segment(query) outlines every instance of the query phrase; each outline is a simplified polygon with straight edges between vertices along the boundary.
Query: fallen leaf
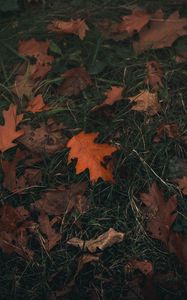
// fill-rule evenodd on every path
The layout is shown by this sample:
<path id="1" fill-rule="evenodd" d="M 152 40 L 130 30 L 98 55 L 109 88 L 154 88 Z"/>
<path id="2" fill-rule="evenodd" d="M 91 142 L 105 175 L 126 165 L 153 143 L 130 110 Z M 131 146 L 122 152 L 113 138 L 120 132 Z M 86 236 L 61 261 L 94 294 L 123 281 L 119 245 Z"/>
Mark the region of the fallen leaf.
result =
<path id="1" fill-rule="evenodd" d="M 26 125 L 22 127 L 24 131 L 24 136 L 18 139 L 18 142 L 25 146 L 27 148 L 32 152 L 34 152 L 40 154 L 46 153 L 50 155 L 65 148 L 65 146 L 67 142 L 67 138 L 64 134 L 64 126 L 62 123 L 58 124 L 54 121 L 50 119 L 48 119 L 47 124 L 43 123 L 40 123 L 40 127 L 35 129 L 31 129 L 33 128 L 29 125 Z"/>
<path id="2" fill-rule="evenodd" d="M 146 113 L 147 115 L 152 116 L 156 114 L 160 111 L 161 108 L 159 103 L 157 93 L 152 93 L 147 90 L 142 90 L 139 94 L 133 97 L 129 97 L 130 101 L 137 103 L 130 109 L 137 111 L 142 111 Z"/>
<path id="3" fill-rule="evenodd" d="M 176 198 L 177 197 L 173 196 L 166 202 L 164 198 L 163 192 L 158 187 L 156 183 L 153 183 L 148 193 L 141 193 L 140 197 L 143 203 L 144 203 L 148 210 L 148 216 L 147 229 L 150 233 L 153 238 L 158 239 L 165 243 L 167 245 L 172 224 L 173 224 L 176 218 L 176 209 L 177 203 Z"/>
<path id="4" fill-rule="evenodd" d="M 151 275 L 153 272 L 153 266 L 151 262 L 146 260 L 141 260 L 143 261 L 137 260 L 133 260 L 129 262 L 127 263 L 129 264 L 125 265 L 125 271 L 132 271 L 130 270 L 136 269 L 140 270 L 143 274 L 147 275 Z"/>
<path id="5" fill-rule="evenodd" d="M 184 178 L 174 180 L 178 183 L 178 184 L 181 190 L 184 195 L 187 195 L 187 176 L 182 177 Z"/>
<path id="6" fill-rule="evenodd" d="M 73 184 L 66 188 L 63 186 L 59 186 L 57 189 L 49 191 L 42 193 L 42 198 L 34 203 L 31 207 L 36 208 L 49 214 L 50 215 L 58 216 L 63 214 L 68 213 L 75 209 L 81 214 L 85 213 L 89 208 L 89 203 L 88 205 L 87 199 L 84 195 L 84 194 L 86 190 L 86 186 L 84 182 L 77 184 Z"/>
<path id="7" fill-rule="evenodd" d="M 21 130 L 16 131 L 16 129 L 17 125 L 21 122 L 23 118 L 23 114 L 16 115 L 17 106 L 13 104 L 12 103 L 7 111 L 3 111 L 4 123 L 4 125 L 0 125 L 0 151 L 3 152 L 11 148 L 16 146 L 16 145 L 13 141 L 18 138 L 24 134 L 24 132 L 25 131 Z"/>
<path id="8" fill-rule="evenodd" d="M 187 51 L 184 52 L 176 56 L 176 58 L 175 58 L 177 63 L 182 63 L 186 61 L 187 59 Z"/>
<path id="9" fill-rule="evenodd" d="M 28 98 L 32 96 L 32 92 L 35 84 L 30 78 L 29 76 L 21 75 L 17 75 L 14 83 L 12 87 L 11 86 L 11 91 L 20 98 L 22 98 L 24 95 L 28 97 Z"/>
<path id="10" fill-rule="evenodd" d="M 151 48 L 154 49 L 169 47 L 171 47 L 174 41 L 179 37 L 187 34 L 187 29 L 186 31 L 185 26 L 187 26 L 187 18 L 180 18 L 179 12 L 177 11 L 173 12 L 167 19 L 164 19 L 164 14 L 162 10 L 158 10 L 151 16 L 150 25 L 151 26 L 143 28 L 139 34 L 139 40 L 133 42 L 133 47 L 136 53 L 139 54 L 146 50 Z"/>
<path id="11" fill-rule="evenodd" d="M 140 31 L 149 21 L 151 16 L 145 11 L 136 8 L 136 9 L 133 10 L 131 15 L 127 16 L 123 16 L 122 19 L 123 20 L 118 26 L 118 31 L 121 32 L 127 31 L 130 36 L 131 36 L 136 32 L 140 32 Z"/>
<path id="12" fill-rule="evenodd" d="M 163 77 L 163 72 L 160 65 L 157 61 L 148 61 L 146 65 L 147 69 L 147 77 L 145 81 L 147 85 L 148 84 L 151 87 L 152 91 L 157 91 L 161 88 L 163 87 L 162 79 Z"/>
<path id="13" fill-rule="evenodd" d="M 65 79 L 61 86 L 59 86 L 58 91 L 59 94 L 61 95 L 68 96 L 77 95 L 89 85 L 92 83 L 91 80 L 91 79 L 85 68 L 81 67 L 77 67 L 79 68 L 73 68 L 65 72 L 62 76 Z"/>
<path id="14" fill-rule="evenodd" d="M 18 52 L 23 55 L 26 56 L 31 57 L 35 57 L 36 59 L 36 63 L 32 65 L 32 79 L 39 79 L 37 78 L 43 79 L 48 73 L 51 70 L 52 66 L 51 67 L 53 60 L 54 62 L 54 57 L 50 55 L 47 54 L 50 42 L 42 41 L 37 41 L 36 39 L 32 38 L 32 39 L 25 41 L 20 41 L 19 43 Z"/>
<path id="15" fill-rule="evenodd" d="M 24 174 L 20 176 L 20 177 L 16 179 L 16 185 L 13 191 L 11 192 L 20 193 L 18 194 L 23 194 L 28 191 L 28 188 L 31 188 L 40 185 L 42 178 L 41 170 L 40 169 L 28 168 L 24 171 Z"/>
<path id="16" fill-rule="evenodd" d="M 48 30 L 53 32 L 60 33 L 69 34 L 73 34 L 78 35 L 81 40 L 83 40 L 85 37 L 86 33 L 89 29 L 84 20 L 79 19 L 73 20 L 72 19 L 69 21 L 55 20 L 50 24 L 48 26 Z"/>
<path id="17" fill-rule="evenodd" d="M 161 124 L 158 129 L 157 127 L 157 132 L 154 138 L 153 137 L 153 142 L 157 143 L 161 141 L 161 140 L 165 135 L 170 138 L 174 139 L 178 139 L 180 135 L 179 130 L 177 124 L 173 123 L 169 124 Z"/>
<path id="18" fill-rule="evenodd" d="M 71 148 L 68 157 L 68 164 L 73 159 L 77 158 L 76 173 L 79 174 L 87 169 L 89 169 L 90 176 L 90 180 L 94 183 L 100 178 L 106 181 L 115 182 L 111 170 L 103 165 L 104 163 L 104 157 L 109 156 L 114 152 L 117 151 L 117 147 L 106 144 L 102 144 L 94 143 L 94 141 L 98 136 L 99 133 L 87 133 L 81 132 L 76 135 L 69 140 L 67 144 L 67 148 Z"/>
<path id="19" fill-rule="evenodd" d="M 105 39 L 111 39 L 116 41 L 120 41 L 128 38 L 128 34 L 127 31 L 123 32 L 119 32 L 119 23 L 117 23 L 107 19 L 105 19 L 96 23 L 95 25 L 101 33 L 102 35 Z"/>
<path id="20" fill-rule="evenodd" d="M 15 208 L 8 204 L 4 204 L 0 209 L 0 246 L 4 252 L 10 254 L 14 252 L 22 256 L 26 259 L 32 259 L 34 254 L 32 250 L 27 247 L 28 240 L 29 236 L 28 235 L 28 231 L 31 226 L 33 226 L 33 222 L 29 221 L 26 219 L 30 216 L 28 211 L 22 206 Z"/>
<path id="21" fill-rule="evenodd" d="M 25 111 L 34 112 L 32 113 L 41 112 L 48 109 L 47 105 L 43 102 L 43 98 L 41 94 L 38 95 L 31 100 L 28 104 L 27 109 L 26 107 Z"/>
<path id="22" fill-rule="evenodd" d="M 187 236 L 180 233 L 179 233 L 172 231 L 170 234 L 168 244 L 168 249 L 171 253 L 175 253 L 175 254 L 177 257 L 185 272 L 187 272 Z"/>
<path id="23" fill-rule="evenodd" d="M 62 235 L 61 234 L 56 232 L 56 230 L 52 227 L 54 223 L 53 224 L 53 220 L 50 221 L 48 216 L 46 213 L 42 212 L 41 212 L 38 218 L 39 225 L 39 229 L 46 235 L 46 238 L 42 239 L 39 239 L 39 240 L 46 251 L 48 252 L 57 245 L 57 244 L 61 239 Z"/>
<path id="24" fill-rule="evenodd" d="M 105 249 L 112 246 L 112 245 L 117 244 L 123 241 L 124 237 L 124 233 L 118 232 L 116 231 L 112 228 L 110 228 L 110 229 L 96 239 L 92 239 L 87 241 L 82 240 L 76 237 L 71 239 L 67 242 L 68 244 L 76 247 L 80 247 L 82 249 L 86 249 L 92 253 L 96 252 L 98 249 L 103 251 Z"/>
<path id="25" fill-rule="evenodd" d="M 101 102 L 101 104 L 94 107 L 93 107 L 91 111 L 95 111 L 104 106 L 108 105 L 112 105 L 116 102 L 122 99 L 123 98 L 122 93 L 124 89 L 123 87 L 113 86 L 112 86 L 110 90 L 106 91 L 105 94 L 106 98 L 102 104 Z"/>

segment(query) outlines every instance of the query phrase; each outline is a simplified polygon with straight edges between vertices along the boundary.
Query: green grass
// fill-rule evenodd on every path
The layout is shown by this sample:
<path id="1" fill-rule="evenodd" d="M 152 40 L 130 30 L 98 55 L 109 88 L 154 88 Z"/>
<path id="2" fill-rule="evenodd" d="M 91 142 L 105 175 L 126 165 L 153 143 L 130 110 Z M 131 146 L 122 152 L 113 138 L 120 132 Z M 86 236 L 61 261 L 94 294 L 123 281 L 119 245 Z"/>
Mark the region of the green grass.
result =
<path id="1" fill-rule="evenodd" d="M 177 194 L 179 213 L 174 227 L 182 232 L 187 234 L 187 207 L 186 200 L 169 180 L 184 175 L 184 170 L 180 168 L 180 163 L 186 159 L 186 149 L 180 141 L 166 138 L 156 145 L 151 141 L 160 123 L 175 122 L 179 127 L 181 134 L 185 132 L 187 121 L 185 103 L 187 96 L 187 63 L 176 64 L 175 59 L 176 50 L 186 43 L 186 38 L 180 39 L 171 49 L 151 50 L 138 56 L 134 54 L 129 41 L 104 40 L 93 24 L 99 19 L 108 18 L 119 21 L 119 16 L 127 12 L 130 5 L 136 4 L 136 1 L 98 1 L 71 1 L 67 5 L 67 1 L 58 1 L 51 7 L 34 6 L 2 18 L 0 28 L 0 91 L 1 95 L 0 114 L 15 99 L 9 88 L 14 81 L 17 63 L 24 61 L 17 52 L 17 44 L 19 40 L 32 38 L 53 40 L 62 51 L 62 55 L 53 53 L 55 60 L 52 71 L 42 83 L 46 102 L 53 103 L 55 107 L 53 111 L 36 114 L 32 119 L 29 115 L 27 121 L 34 126 L 51 117 L 64 123 L 70 129 L 81 129 L 87 132 L 100 131 L 99 141 L 120 144 L 120 151 L 116 154 L 117 162 L 115 171 L 116 185 L 111 185 L 101 180 L 94 185 L 90 185 L 88 171 L 76 176 L 74 165 L 67 165 L 67 149 L 50 157 L 45 156 L 42 165 L 43 181 L 40 188 L 33 189 L 22 197 L 1 190 L 1 202 L 28 206 L 41 197 L 40 193 L 46 189 L 61 184 L 70 184 L 84 181 L 88 182 L 87 196 L 92 208 L 82 216 L 75 212 L 65 217 L 62 241 L 48 254 L 32 239 L 30 245 L 36 252 L 34 261 L 28 262 L 21 257 L 0 252 L 0 287 L 2 300 L 14 299 L 45 300 L 50 291 L 66 288 L 71 280 L 75 278 L 75 285 L 68 294 L 59 299 L 127 299 L 127 292 L 135 290 L 132 286 L 133 279 L 141 274 L 137 271 L 130 273 L 124 271 L 124 265 L 133 259 L 146 259 L 152 261 L 155 272 L 174 272 L 176 281 L 183 285 L 174 291 L 171 285 L 167 288 L 161 284 L 156 288 L 160 299 L 165 299 L 167 294 L 171 300 L 185 299 L 187 292 L 184 284 L 186 277 L 175 257 L 169 253 L 159 241 L 151 239 L 146 232 L 146 226 L 141 207 L 139 193 L 147 191 L 152 182 L 156 181 L 168 197 L 173 194 Z M 146 72 L 145 63 L 153 58 L 161 63 L 165 76 L 164 87 L 159 94 L 163 110 L 161 114 L 150 118 L 141 113 L 133 111 L 127 99 L 146 87 L 144 81 Z M 80 250 L 67 245 L 66 241 L 73 236 L 85 239 L 95 238 L 111 227 L 126 234 L 123 242 L 105 250 L 97 263 L 86 266 L 76 275 L 78 260 L 82 254 Z M 54 93 L 59 81 L 60 74 L 66 70 L 83 64 L 91 75 L 94 84 L 87 88 L 78 96 L 67 101 L 62 97 L 56 97 Z M 46 26 L 55 17 L 65 18 L 86 17 L 90 29 L 84 41 L 75 36 L 66 36 L 59 38 L 55 34 L 47 33 Z M 101 112 L 96 114 L 90 112 L 91 108 L 103 101 L 105 91 L 113 85 L 124 85 L 126 99 L 107 109 L 108 116 Z M 166 1 L 144 1 L 138 2 L 154 10 L 160 6 L 169 13 L 178 7 L 187 18 L 187 7 Z M 16 151 L 10 149 L 4 157 L 9 159 Z M 54 273 L 57 273 L 53 280 L 49 280 Z M 75 133 L 68 131 L 69 138 Z"/>

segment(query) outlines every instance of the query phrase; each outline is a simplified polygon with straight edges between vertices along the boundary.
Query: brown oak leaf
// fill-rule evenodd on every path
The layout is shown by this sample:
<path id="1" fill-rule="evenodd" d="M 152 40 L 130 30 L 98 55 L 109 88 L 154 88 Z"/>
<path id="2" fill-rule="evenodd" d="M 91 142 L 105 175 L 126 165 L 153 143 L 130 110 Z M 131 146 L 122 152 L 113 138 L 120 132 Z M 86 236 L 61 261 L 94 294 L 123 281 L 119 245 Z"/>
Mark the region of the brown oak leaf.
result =
<path id="1" fill-rule="evenodd" d="M 164 19 L 164 14 L 162 10 L 157 10 L 151 17 L 150 23 L 150 27 L 144 27 L 139 34 L 139 40 L 133 42 L 133 47 L 136 53 L 141 53 L 146 50 L 151 48 L 154 49 L 169 47 L 171 47 L 174 41 L 179 37 L 187 34 L 187 29 L 184 28 L 187 26 L 187 18 L 181 18 L 178 11 L 173 12 L 167 19 Z"/>
<path id="2" fill-rule="evenodd" d="M 179 186 L 181 190 L 184 195 L 187 195 L 187 176 L 182 177 L 184 178 L 178 179 L 175 180 Z"/>
<path id="3" fill-rule="evenodd" d="M 73 68 L 65 72 L 62 76 L 65 79 L 61 86 L 58 89 L 58 93 L 61 95 L 68 96 L 77 95 L 89 85 L 92 83 L 91 80 L 91 79 L 85 68 L 81 67 L 77 67 L 79 68 Z"/>
<path id="4" fill-rule="evenodd" d="M 146 260 L 135 260 L 137 259 L 130 261 L 129 260 L 128 264 L 125 265 L 125 271 L 129 271 L 127 272 L 134 270 L 132 269 L 137 269 L 141 271 L 143 274 L 147 275 L 151 275 L 153 272 L 153 266 L 151 262 Z"/>
<path id="5" fill-rule="evenodd" d="M 148 61 L 146 65 L 147 69 L 147 77 L 145 81 L 145 83 L 149 85 L 151 87 L 152 91 L 157 91 L 161 88 L 163 87 L 162 79 L 163 77 L 163 72 L 161 68 L 161 65 L 156 61 Z"/>
<path id="6" fill-rule="evenodd" d="M 78 19 L 74 20 L 72 19 L 69 21 L 55 20 L 50 24 L 48 26 L 48 30 L 53 32 L 60 33 L 69 34 L 73 34 L 78 35 L 81 40 L 83 40 L 85 37 L 86 33 L 89 29 L 84 20 Z"/>
<path id="7" fill-rule="evenodd" d="M 117 151 L 117 147 L 106 144 L 102 144 L 94 143 L 94 141 L 98 136 L 99 133 L 88 133 L 80 132 L 80 133 L 71 138 L 68 142 L 67 145 L 68 148 L 71 148 L 69 154 L 68 159 L 68 163 L 70 163 L 72 159 L 77 159 L 76 169 L 76 173 L 79 174 L 87 169 L 89 169 L 90 176 L 90 180 L 94 183 L 100 178 L 106 181 L 114 182 L 114 177 L 113 179 L 112 171 L 108 168 L 104 166 L 104 157 L 109 156 L 114 152 Z"/>
<path id="8" fill-rule="evenodd" d="M 161 124 L 158 129 L 157 127 L 157 132 L 154 138 L 153 139 L 154 142 L 157 143 L 161 141 L 161 140 L 165 135 L 170 138 L 174 139 L 178 139 L 180 135 L 179 130 L 177 124 L 173 123 L 169 124 Z"/>

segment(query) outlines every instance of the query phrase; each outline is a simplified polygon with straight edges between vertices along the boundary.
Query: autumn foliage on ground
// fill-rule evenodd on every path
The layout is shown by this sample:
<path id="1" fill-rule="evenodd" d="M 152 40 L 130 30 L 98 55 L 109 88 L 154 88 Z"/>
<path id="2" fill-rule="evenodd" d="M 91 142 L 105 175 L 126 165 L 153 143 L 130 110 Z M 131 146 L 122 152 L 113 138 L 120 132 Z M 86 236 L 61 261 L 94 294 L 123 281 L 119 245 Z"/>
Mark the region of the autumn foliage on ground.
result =
<path id="1" fill-rule="evenodd" d="M 64 17 L 53 17 L 46 23 L 43 37 L 32 34 L 27 39 L 19 32 L 15 47 L 10 50 L 17 59 L 10 67 L 14 70 L 9 79 L 3 63 L 2 79 L 0 138 L 1 169 L 0 246 L 3 259 L 24 261 L 25 266 L 35 266 L 34 274 L 45 273 L 44 286 L 27 286 L 28 291 L 22 294 L 23 287 L 15 287 L 15 296 L 18 289 L 18 299 L 24 299 L 25 295 L 31 299 L 73 299 L 79 295 L 81 299 L 106 299 L 109 295 L 107 290 L 111 284 L 113 291 L 109 299 L 176 299 L 187 292 L 185 286 L 185 274 L 187 270 L 187 224 L 186 220 L 187 172 L 186 151 L 187 143 L 186 120 L 186 91 L 185 82 L 186 71 L 182 68 L 186 61 L 186 50 L 178 51 L 177 44 L 187 37 L 187 18 L 175 5 L 169 12 L 161 8 L 149 9 L 145 7 L 119 5 L 120 16 L 114 20 L 104 17 L 94 18 L 91 11 L 84 11 L 83 15 Z M 3 299 L 10 299 L 8 288 Z M 18 281 L 21 282 L 27 267 L 22 272 Z M 113 256 L 117 260 L 109 266 Z M 184 79 L 178 78 L 180 73 Z"/>

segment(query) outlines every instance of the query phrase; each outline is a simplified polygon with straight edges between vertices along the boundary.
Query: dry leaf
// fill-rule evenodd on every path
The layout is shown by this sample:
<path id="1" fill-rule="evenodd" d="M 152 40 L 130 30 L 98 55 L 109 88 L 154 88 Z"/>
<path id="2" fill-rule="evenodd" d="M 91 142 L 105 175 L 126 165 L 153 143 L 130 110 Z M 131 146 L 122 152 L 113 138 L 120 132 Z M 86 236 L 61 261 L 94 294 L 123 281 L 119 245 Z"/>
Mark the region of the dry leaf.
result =
<path id="1" fill-rule="evenodd" d="M 124 16 L 122 17 L 123 21 L 118 25 L 118 31 L 121 32 L 127 31 L 130 36 L 131 36 L 136 32 L 138 32 L 147 24 L 151 17 L 146 11 L 138 9 L 134 9 L 132 12 L 132 14 L 128 16 Z"/>
<path id="2" fill-rule="evenodd" d="M 86 186 L 85 182 L 77 184 L 73 184 L 66 188 L 64 186 L 60 186 L 56 189 L 51 191 L 49 191 L 42 193 L 42 199 L 37 201 L 31 206 L 45 212 L 51 215 L 59 216 L 70 212 L 74 209 L 76 209 L 80 214 L 84 213 L 89 209 L 89 205 L 87 201 L 87 199 L 84 195 L 84 194 L 86 190 Z"/>
<path id="3" fill-rule="evenodd" d="M 51 67 L 53 60 L 54 62 L 54 57 L 50 55 L 47 54 L 49 46 L 49 42 L 43 41 L 37 41 L 36 39 L 32 38 L 32 39 L 25 41 L 20 41 L 19 44 L 18 52 L 23 55 L 26 56 L 30 57 L 34 57 L 36 58 L 36 62 L 32 67 L 32 74 L 31 76 L 32 80 L 40 78 L 41 79 L 43 79 L 48 73 L 51 70 L 52 66 Z"/>
<path id="4" fill-rule="evenodd" d="M 62 76 L 65 79 L 61 86 L 58 89 L 58 93 L 61 95 L 68 96 L 77 95 L 89 85 L 92 83 L 91 80 L 91 79 L 85 68 L 81 67 L 77 67 L 79 68 L 73 68 L 65 72 Z"/>
<path id="5" fill-rule="evenodd" d="M 8 204 L 4 204 L 0 209 L 0 246 L 4 252 L 10 254 L 14 252 L 22 256 L 26 259 L 32 259 L 34 254 L 33 251 L 27 248 L 28 238 L 29 238 L 28 233 L 29 228 L 33 227 L 33 222 L 25 220 L 29 217 L 29 212 L 22 206 L 15 208 Z"/>
<path id="6" fill-rule="evenodd" d="M 131 102 L 136 102 L 136 104 L 130 109 L 137 111 L 142 111 L 146 113 L 147 115 L 152 116 L 156 114 L 160 111 L 161 108 L 159 103 L 157 93 L 152 93 L 147 90 L 142 90 L 139 94 L 133 97 L 129 97 L 129 98 Z"/>
<path id="7" fill-rule="evenodd" d="M 31 80 L 29 74 L 24 74 L 26 75 L 17 75 L 14 83 L 12 87 L 11 86 L 11 91 L 20 98 L 22 98 L 24 95 L 28 97 L 28 98 L 32 96 L 32 91 L 33 89 L 35 84 L 33 80 Z"/>
<path id="8" fill-rule="evenodd" d="M 178 179 L 175 180 L 179 186 L 181 190 L 184 195 L 187 195 L 187 176 L 182 177 L 184 178 Z"/>
<path id="9" fill-rule="evenodd" d="M 82 240 L 78 238 L 74 238 L 70 239 L 67 243 L 76 247 L 80 247 L 82 249 L 86 249 L 92 253 L 96 252 L 98 249 L 103 251 L 105 249 L 112 246 L 112 245 L 117 244 L 123 241 L 124 237 L 124 233 L 118 232 L 116 231 L 112 228 L 111 227 L 108 231 L 101 235 L 96 239 L 92 239 L 87 241 Z"/>
<path id="10" fill-rule="evenodd" d="M 150 25 L 149 29 L 148 27 L 143 28 L 139 34 L 139 40 L 133 42 L 133 46 L 136 53 L 141 53 L 146 50 L 151 48 L 154 49 L 160 48 L 171 47 L 174 41 L 179 37 L 187 34 L 187 29 L 185 29 L 185 26 L 187 26 L 187 18 L 180 18 L 179 12 L 177 11 L 173 12 L 169 17 L 168 19 L 164 19 L 164 14 L 162 10 L 157 10 L 151 17 Z"/>
<path id="11" fill-rule="evenodd" d="M 31 100 L 28 104 L 27 109 L 26 107 L 25 111 L 34 112 L 32 113 L 41 112 L 45 110 L 49 109 L 45 103 L 43 101 L 43 96 L 40 94 L 38 95 Z"/>
<path id="12" fill-rule="evenodd" d="M 140 270 L 143 274 L 147 275 L 151 275 L 153 272 L 153 266 L 151 262 L 146 260 L 141 260 L 143 261 L 137 260 L 133 260 L 129 262 L 127 263 L 129 264 L 125 265 L 125 271 L 132 271 L 130 270 L 136 269 Z"/>
<path id="13" fill-rule="evenodd" d="M 81 40 L 83 40 L 85 37 L 86 33 L 89 29 L 84 20 L 79 19 L 73 20 L 72 19 L 69 21 L 55 20 L 50 24 L 48 26 L 48 30 L 53 32 L 60 33 L 69 34 L 73 34 L 78 35 Z"/>
<path id="14" fill-rule="evenodd" d="M 163 77 L 163 73 L 160 64 L 156 61 L 148 61 L 146 65 L 147 69 L 147 79 L 145 80 L 146 84 L 148 84 L 152 89 L 152 91 L 157 91 L 161 88 L 163 87 L 162 79 Z"/>
<path id="15" fill-rule="evenodd" d="M 98 105 L 94 107 L 93 107 L 91 111 L 95 111 L 104 106 L 108 105 L 112 105 L 116 102 L 122 99 L 123 98 L 122 94 L 124 89 L 123 87 L 113 86 L 112 85 L 111 89 L 105 92 L 105 96 L 107 97 L 104 101 L 104 102 L 99 105 Z"/>
<path id="16" fill-rule="evenodd" d="M 25 133 L 23 137 L 18 139 L 18 141 L 31 151 L 39 154 L 43 154 L 45 152 L 49 155 L 61 150 L 64 149 L 65 146 L 67 142 L 67 138 L 64 134 L 64 126 L 62 123 L 58 124 L 54 121 L 50 119 L 49 119 L 47 124 L 43 123 L 41 123 L 39 128 L 33 129 L 32 129 L 30 125 L 27 125 L 23 126 L 24 133 Z"/>
<path id="17" fill-rule="evenodd" d="M 187 59 L 187 51 L 186 51 L 182 53 L 181 54 L 176 56 L 176 58 L 175 58 L 177 63 L 182 63 L 186 61 Z"/>
<path id="18" fill-rule="evenodd" d="M 50 222 L 48 215 L 43 212 L 41 212 L 38 218 L 39 225 L 39 229 L 46 235 L 46 239 L 39 239 L 39 240 L 44 248 L 48 252 L 57 245 L 57 244 L 61 239 L 62 235 L 61 234 L 56 232 L 56 230 L 52 227 L 54 223 L 53 220 L 53 218 Z"/>
<path id="19" fill-rule="evenodd" d="M 169 124 L 161 124 L 157 130 L 157 132 L 153 140 L 153 142 L 157 143 L 161 141 L 161 140 L 165 135 L 170 138 L 177 139 L 179 138 L 180 134 L 179 135 L 179 130 L 177 124 L 173 123 Z"/>
<path id="20" fill-rule="evenodd" d="M 114 152 L 117 151 L 117 147 L 106 144 L 102 144 L 94 143 L 94 141 L 98 136 L 99 133 L 87 133 L 81 132 L 76 135 L 68 141 L 67 146 L 70 150 L 68 158 L 68 163 L 70 163 L 72 159 L 77 159 L 76 169 L 76 173 L 79 174 L 87 169 L 89 169 L 90 176 L 90 180 L 94 183 L 100 178 L 106 181 L 115 182 L 111 170 L 103 165 L 104 163 L 104 157 L 109 156 Z"/>
<path id="21" fill-rule="evenodd" d="M 176 218 L 176 212 L 175 214 L 177 204 L 175 195 L 173 196 L 166 202 L 164 198 L 163 192 L 159 189 L 156 183 L 153 183 L 148 193 L 141 193 L 140 197 L 142 201 L 146 206 L 148 210 L 148 216 L 147 229 L 150 233 L 153 238 L 158 239 L 162 241 L 167 245 L 172 224 L 173 224 Z"/>
<path id="22" fill-rule="evenodd" d="M 23 114 L 17 115 L 16 114 L 17 106 L 13 104 L 12 103 L 7 111 L 3 111 L 4 123 L 4 125 L 0 125 L 0 151 L 3 152 L 11 148 L 16 146 L 16 145 L 13 141 L 18 138 L 24 134 L 24 132 L 25 131 L 21 130 L 16 131 L 16 129 L 17 125 L 21 122 L 23 118 Z"/>

